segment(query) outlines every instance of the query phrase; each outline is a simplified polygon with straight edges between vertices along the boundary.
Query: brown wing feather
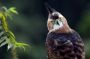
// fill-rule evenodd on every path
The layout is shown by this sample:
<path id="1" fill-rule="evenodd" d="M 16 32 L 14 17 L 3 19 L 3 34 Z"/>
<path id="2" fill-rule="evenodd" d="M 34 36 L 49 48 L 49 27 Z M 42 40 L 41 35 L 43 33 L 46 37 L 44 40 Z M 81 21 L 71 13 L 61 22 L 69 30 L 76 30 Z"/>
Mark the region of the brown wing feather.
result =
<path id="1" fill-rule="evenodd" d="M 85 57 L 84 49 L 84 45 L 79 35 L 75 32 L 76 33 L 73 33 L 69 34 L 71 33 L 67 34 L 61 34 L 53 33 L 49 33 L 47 36 L 46 45 L 48 52 L 48 59 L 84 59 Z"/>

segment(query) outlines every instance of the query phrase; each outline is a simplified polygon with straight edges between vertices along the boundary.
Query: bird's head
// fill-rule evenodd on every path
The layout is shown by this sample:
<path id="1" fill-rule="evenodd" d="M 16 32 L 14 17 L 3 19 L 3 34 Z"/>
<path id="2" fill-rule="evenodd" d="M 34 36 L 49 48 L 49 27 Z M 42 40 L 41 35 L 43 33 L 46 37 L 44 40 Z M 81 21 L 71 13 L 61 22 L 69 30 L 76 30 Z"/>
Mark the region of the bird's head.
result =
<path id="1" fill-rule="evenodd" d="M 66 18 L 60 13 L 54 9 L 49 6 L 50 7 L 47 6 L 48 13 L 49 13 L 47 22 L 47 26 L 49 31 L 55 31 L 59 30 L 60 32 L 60 30 L 65 31 L 63 30 L 68 30 L 69 26 L 68 26 Z"/>

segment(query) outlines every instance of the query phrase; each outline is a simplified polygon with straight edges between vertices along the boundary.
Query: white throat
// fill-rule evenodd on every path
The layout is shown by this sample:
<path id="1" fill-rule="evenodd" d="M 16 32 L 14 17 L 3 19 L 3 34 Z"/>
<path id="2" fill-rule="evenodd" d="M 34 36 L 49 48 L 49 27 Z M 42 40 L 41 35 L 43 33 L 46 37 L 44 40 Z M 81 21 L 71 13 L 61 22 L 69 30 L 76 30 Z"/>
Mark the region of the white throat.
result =
<path id="1" fill-rule="evenodd" d="M 59 29 L 63 27 L 63 23 L 61 21 L 57 20 L 59 24 L 54 24 L 53 29 L 55 30 Z"/>

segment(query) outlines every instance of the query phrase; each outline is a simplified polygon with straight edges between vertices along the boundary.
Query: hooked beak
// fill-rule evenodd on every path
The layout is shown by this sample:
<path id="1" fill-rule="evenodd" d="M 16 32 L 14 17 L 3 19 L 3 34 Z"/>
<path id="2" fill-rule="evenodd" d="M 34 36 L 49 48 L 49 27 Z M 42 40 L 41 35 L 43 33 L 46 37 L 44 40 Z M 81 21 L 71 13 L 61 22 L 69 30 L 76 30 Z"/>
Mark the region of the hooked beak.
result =
<path id="1" fill-rule="evenodd" d="M 45 3 L 45 6 L 49 14 L 53 13 L 55 10 L 56 9 L 54 9 L 47 3 Z"/>

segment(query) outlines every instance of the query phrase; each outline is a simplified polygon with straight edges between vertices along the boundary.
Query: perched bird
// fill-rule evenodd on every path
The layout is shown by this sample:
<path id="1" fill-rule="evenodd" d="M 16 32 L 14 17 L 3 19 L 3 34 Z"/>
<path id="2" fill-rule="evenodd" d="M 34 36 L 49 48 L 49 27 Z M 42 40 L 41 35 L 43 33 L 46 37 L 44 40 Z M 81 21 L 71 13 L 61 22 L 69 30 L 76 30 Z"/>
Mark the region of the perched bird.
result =
<path id="1" fill-rule="evenodd" d="M 49 14 L 47 22 L 47 27 L 49 31 L 48 35 L 47 33 L 46 44 L 45 42 L 48 54 L 48 59 L 85 59 L 85 55 L 84 44 L 79 34 L 74 30 L 70 28 L 65 17 L 60 13 L 54 9 L 52 8 L 48 5 L 45 7 L 47 7 Z"/>

